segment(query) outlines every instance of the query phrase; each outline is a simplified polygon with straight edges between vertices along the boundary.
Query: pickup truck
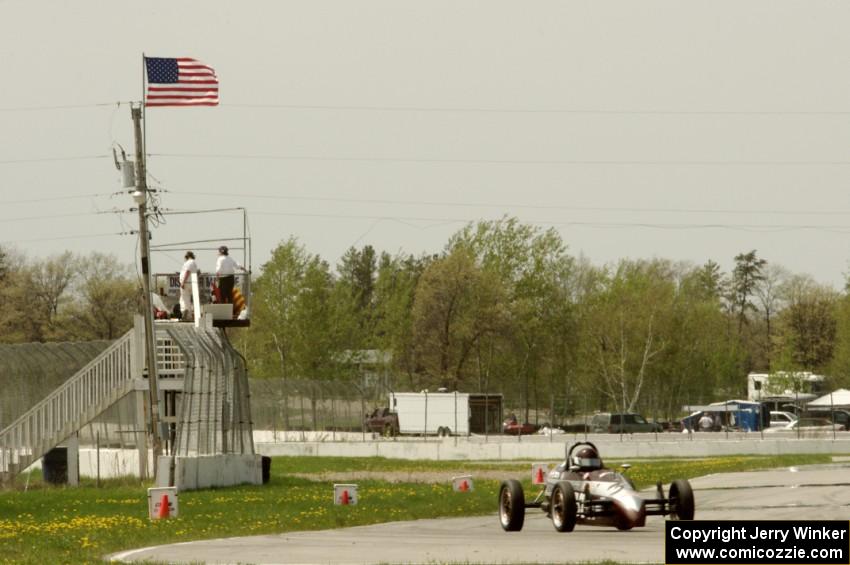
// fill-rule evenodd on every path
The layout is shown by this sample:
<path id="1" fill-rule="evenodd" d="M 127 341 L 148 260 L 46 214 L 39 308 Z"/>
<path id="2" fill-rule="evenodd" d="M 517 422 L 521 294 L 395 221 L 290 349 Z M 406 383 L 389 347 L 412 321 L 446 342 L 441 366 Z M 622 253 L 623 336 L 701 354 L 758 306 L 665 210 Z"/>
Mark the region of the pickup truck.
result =
<path id="1" fill-rule="evenodd" d="M 378 433 L 386 437 L 392 437 L 399 434 L 399 428 L 398 415 L 390 411 L 389 408 L 376 408 L 371 414 L 366 417 L 364 425 L 366 431 Z"/>

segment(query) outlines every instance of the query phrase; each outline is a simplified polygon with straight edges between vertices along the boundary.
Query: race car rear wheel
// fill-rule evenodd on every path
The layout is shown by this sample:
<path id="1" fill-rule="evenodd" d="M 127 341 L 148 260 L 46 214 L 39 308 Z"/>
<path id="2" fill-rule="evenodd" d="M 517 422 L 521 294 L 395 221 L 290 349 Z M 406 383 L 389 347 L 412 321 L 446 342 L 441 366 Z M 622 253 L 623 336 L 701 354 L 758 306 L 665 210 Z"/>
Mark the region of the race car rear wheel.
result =
<path id="1" fill-rule="evenodd" d="M 525 513 L 525 503 L 523 490 L 521 484 L 515 480 L 511 479 L 502 482 L 499 494 L 499 517 L 502 528 L 506 531 L 519 531 L 523 528 Z"/>
<path id="2" fill-rule="evenodd" d="M 560 532 L 568 532 L 573 531 L 576 523 L 577 511 L 577 506 L 575 494 L 572 486 L 569 482 L 563 481 L 556 484 L 551 495 L 551 503 L 550 507 L 552 522 L 556 530 Z"/>
<path id="3" fill-rule="evenodd" d="M 692 489 L 688 481 L 680 479 L 671 483 L 669 491 L 670 517 L 675 520 L 693 520 L 695 512 L 695 503 Z"/>

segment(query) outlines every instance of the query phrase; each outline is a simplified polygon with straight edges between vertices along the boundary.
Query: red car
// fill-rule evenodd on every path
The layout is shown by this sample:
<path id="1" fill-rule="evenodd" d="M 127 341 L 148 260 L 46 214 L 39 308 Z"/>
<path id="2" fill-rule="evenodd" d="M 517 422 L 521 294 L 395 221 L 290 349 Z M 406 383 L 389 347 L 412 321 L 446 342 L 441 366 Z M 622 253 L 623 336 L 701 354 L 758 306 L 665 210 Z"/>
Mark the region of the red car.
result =
<path id="1" fill-rule="evenodd" d="M 507 435 L 522 435 L 535 434 L 539 427 L 530 423 L 519 423 L 515 417 L 508 417 L 503 423 L 502 432 Z"/>

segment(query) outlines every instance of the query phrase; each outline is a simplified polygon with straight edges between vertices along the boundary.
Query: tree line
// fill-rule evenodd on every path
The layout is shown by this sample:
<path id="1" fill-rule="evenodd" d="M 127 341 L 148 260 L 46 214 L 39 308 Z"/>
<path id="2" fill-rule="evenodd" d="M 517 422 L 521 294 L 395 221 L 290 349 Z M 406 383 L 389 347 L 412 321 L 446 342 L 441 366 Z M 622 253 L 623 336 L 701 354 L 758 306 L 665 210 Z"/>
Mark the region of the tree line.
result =
<path id="1" fill-rule="evenodd" d="M 450 237 L 440 254 L 379 253 L 370 245 L 349 249 L 334 267 L 293 238 L 278 243 L 252 284 L 252 327 L 235 332 L 234 340 L 248 361 L 252 377 L 344 382 L 353 387 L 361 384 L 356 360 L 368 350 L 380 350 L 396 390 L 447 389 L 460 391 L 501 392 L 527 411 L 558 397 L 564 412 L 600 409 L 637 412 L 648 407 L 673 417 L 682 405 L 746 396 L 746 373 L 806 370 L 827 375 L 833 387 L 850 385 L 850 295 L 769 262 L 754 250 L 741 252 L 727 274 L 712 259 L 701 265 L 658 259 L 625 259 L 606 265 L 594 265 L 585 257 L 571 255 L 559 233 L 506 218 L 469 224 Z M 94 253 L 82 257 L 68 253 L 38 260 L 0 248 L 0 340 L 7 343 L 34 341 L 114 339 L 129 328 L 140 303 L 138 275 L 111 256 Z"/>
<path id="2" fill-rule="evenodd" d="M 115 256 L 93 252 L 84 256 L 67 252 L 42 259 L 32 259 L 8 249 L 0 248 L 0 343 L 13 343 L 115 339 L 132 327 L 134 314 L 141 311 L 140 305 L 141 291 L 137 276 L 130 266 L 121 264 Z"/>
<path id="3" fill-rule="evenodd" d="M 506 393 L 523 407 L 548 406 L 550 398 L 566 399 L 567 410 L 600 409 L 631 411 L 649 407 L 674 417 L 682 405 L 745 396 L 747 372 L 808 370 L 828 375 L 835 387 L 850 383 L 850 301 L 846 289 L 841 292 L 768 262 L 753 250 L 736 255 L 732 272 L 726 273 L 711 259 L 702 265 L 658 259 L 626 259 L 600 266 L 568 253 L 566 244 L 554 229 L 541 229 L 508 217 L 467 225 L 451 237 L 440 254 L 422 255 L 379 253 L 371 246 L 349 249 L 335 268 L 292 238 L 278 244 L 253 285 L 252 326 L 238 338 L 255 377 L 357 381 L 351 355 L 372 349 L 388 353 L 396 390 L 437 389 Z"/>

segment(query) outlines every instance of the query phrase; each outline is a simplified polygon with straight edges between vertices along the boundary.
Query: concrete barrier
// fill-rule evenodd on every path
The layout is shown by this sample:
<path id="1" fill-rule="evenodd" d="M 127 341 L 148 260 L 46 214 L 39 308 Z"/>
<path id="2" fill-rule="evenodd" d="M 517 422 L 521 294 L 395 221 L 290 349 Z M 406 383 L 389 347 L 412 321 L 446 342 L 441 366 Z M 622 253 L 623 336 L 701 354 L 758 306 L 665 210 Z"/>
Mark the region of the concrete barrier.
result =
<path id="1" fill-rule="evenodd" d="M 226 454 L 191 457 L 179 456 L 175 458 L 175 485 L 179 491 L 244 484 L 262 484 L 261 455 L 248 455 Z"/>
<path id="2" fill-rule="evenodd" d="M 584 439 L 568 437 L 558 441 L 493 441 L 483 442 L 461 438 L 418 440 L 380 440 L 365 442 L 314 442 L 256 443 L 257 453 L 269 456 L 307 456 L 381 457 L 403 459 L 453 460 L 512 460 L 523 459 L 556 460 L 565 458 L 565 446 Z M 824 438 L 755 438 L 716 440 L 675 438 L 667 441 L 659 441 L 632 439 L 625 441 L 603 436 L 589 437 L 598 447 L 603 457 L 619 458 L 684 457 L 705 457 L 731 455 L 768 455 L 818 453 L 835 454 L 850 454 L 850 437 L 845 431 L 840 439 Z"/>

